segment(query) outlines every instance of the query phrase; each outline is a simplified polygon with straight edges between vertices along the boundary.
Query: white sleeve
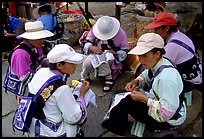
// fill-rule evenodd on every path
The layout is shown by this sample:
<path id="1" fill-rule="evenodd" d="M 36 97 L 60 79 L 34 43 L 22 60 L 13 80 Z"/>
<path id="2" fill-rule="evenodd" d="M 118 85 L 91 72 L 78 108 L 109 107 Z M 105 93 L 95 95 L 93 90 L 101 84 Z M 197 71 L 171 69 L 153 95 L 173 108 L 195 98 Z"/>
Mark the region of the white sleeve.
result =
<path id="1" fill-rule="evenodd" d="M 56 96 L 56 101 L 59 108 L 62 113 L 62 116 L 65 122 L 70 124 L 74 124 L 80 120 L 82 116 L 82 111 L 79 104 L 76 101 L 73 95 L 71 90 L 68 85 L 64 85 L 60 87 L 56 90 L 55 94 L 56 93 L 59 93 Z"/>

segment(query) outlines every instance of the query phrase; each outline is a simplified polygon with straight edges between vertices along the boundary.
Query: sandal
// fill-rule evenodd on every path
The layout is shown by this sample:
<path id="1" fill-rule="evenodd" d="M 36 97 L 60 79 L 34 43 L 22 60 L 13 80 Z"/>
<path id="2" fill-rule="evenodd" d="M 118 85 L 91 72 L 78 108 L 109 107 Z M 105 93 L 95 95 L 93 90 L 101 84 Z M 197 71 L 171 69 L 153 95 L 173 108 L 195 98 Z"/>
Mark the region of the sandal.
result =
<path id="1" fill-rule="evenodd" d="M 112 90 L 114 84 L 113 80 L 106 80 L 104 84 L 103 90 L 104 92 L 108 92 Z"/>

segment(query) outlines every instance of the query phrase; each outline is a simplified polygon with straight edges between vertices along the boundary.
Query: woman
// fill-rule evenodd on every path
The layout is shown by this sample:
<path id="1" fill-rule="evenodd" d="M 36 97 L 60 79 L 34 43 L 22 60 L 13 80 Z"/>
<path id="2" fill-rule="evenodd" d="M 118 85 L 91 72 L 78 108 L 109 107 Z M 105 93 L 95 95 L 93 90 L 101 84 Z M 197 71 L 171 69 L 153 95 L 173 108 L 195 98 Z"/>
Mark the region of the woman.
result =
<path id="1" fill-rule="evenodd" d="M 77 132 L 77 125 L 83 124 L 86 120 L 87 116 L 87 108 L 85 103 L 84 96 L 88 90 L 89 90 L 90 86 L 88 82 L 84 81 L 80 89 L 80 94 L 76 101 L 69 86 L 65 84 L 58 87 L 54 92 L 47 100 L 43 109 L 43 114 L 44 112 L 46 122 L 43 124 L 37 125 L 36 122 L 41 122 L 41 119 L 37 119 L 34 116 L 30 128 L 31 134 L 28 136 L 36 136 L 57 137 L 62 136 L 71 137 L 75 137 Z M 29 89 L 30 93 L 35 95 L 43 84 L 50 78 L 56 75 L 60 76 L 62 79 L 64 74 L 72 74 L 75 72 L 77 64 L 81 64 L 84 58 L 83 55 L 75 52 L 74 49 L 66 44 L 58 44 L 48 53 L 47 57 L 49 61 L 49 67 L 39 69 L 29 84 Z M 56 131 L 48 130 L 37 130 L 40 128 L 46 128 L 46 123 L 50 123 L 51 125 L 55 126 L 59 123 L 61 123 Z"/>
<path id="2" fill-rule="evenodd" d="M 197 60 L 196 56 L 197 56 L 195 47 L 191 39 L 179 30 L 178 28 L 180 25 L 176 18 L 174 18 L 173 14 L 168 12 L 162 12 L 164 13 L 160 13 L 155 16 L 155 20 L 151 23 L 144 27 L 146 29 L 152 29 L 154 33 L 156 33 L 160 35 L 164 40 L 166 44 L 164 48 L 166 52 L 164 56 L 171 60 L 172 62 L 176 64 L 178 70 L 182 76 L 183 77 L 184 85 L 184 92 L 190 92 L 195 88 L 196 88 L 200 91 L 201 91 L 202 79 L 202 67 L 201 62 L 197 64 Z"/>
<path id="3" fill-rule="evenodd" d="M 105 77 L 105 81 L 103 89 L 104 92 L 111 91 L 111 90 L 114 84 L 114 82 L 117 76 L 121 73 L 123 65 L 122 66 L 122 61 L 124 61 L 127 55 L 127 51 L 129 50 L 127 38 L 125 31 L 120 27 L 120 23 L 116 18 L 108 16 L 102 16 L 102 17 L 98 19 L 92 28 L 89 32 L 86 38 L 82 47 L 83 53 L 88 56 L 84 62 L 83 65 L 81 75 L 81 80 L 90 80 L 90 75 L 94 70 L 98 72 L 98 76 L 102 76 Z M 107 62 L 103 63 L 96 68 L 92 66 L 91 59 L 97 55 L 101 55 L 105 53 L 110 53 L 115 57 Z"/>
<path id="4" fill-rule="evenodd" d="M 21 38 L 23 40 L 20 44 L 20 45 L 15 48 L 12 52 L 8 60 L 11 68 L 11 71 L 18 76 L 18 78 L 21 82 L 22 86 L 19 91 L 21 91 L 21 93 L 17 93 L 27 97 L 28 93 L 27 88 L 27 84 L 40 66 L 48 66 L 48 63 L 46 59 L 43 54 L 43 52 L 41 48 L 43 44 L 44 38 L 50 37 L 54 35 L 54 34 L 47 30 L 45 30 L 41 21 L 37 21 L 35 22 L 26 22 L 25 25 L 25 32 L 17 36 L 17 38 Z"/>
<path id="5" fill-rule="evenodd" d="M 127 126 L 128 120 L 128 113 L 136 120 L 144 124 L 149 128 L 154 129 L 166 129 L 170 127 L 180 125 L 185 121 L 186 117 L 186 108 L 185 104 L 183 100 L 183 95 L 181 94 L 183 87 L 183 83 L 181 77 L 170 61 L 164 58 L 163 55 L 165 53 L 164 49 L 164 42 L 162 38 L 158 34 L 152 33 L 146 33 L 139 38 L 138 42 L 136 47 L 131 50 L 128 54 L 133 54 L 138 55 L 139 60 L 145 69 L 136 79 L 130 82 L 125 86 L 125 90 L 130 93 L 124 98 L 114 107 L 111 110 L 105 117 L 105 119 L 102 124 L 102 126 L 110 131 L 119 135 L 124 135 Z M 145 85 L 147 86 L 145 90 Z M 135 89 L 140 91 L 133 90 Z M 182 99 L 178 98 L 181 97 Z"/>
<path id="6" fill-rule="evenodd" d="M 37 21 L 42 21 L 43 25 L 44 25 L 44 29 L 48 30 L 52 32 L 54 31 L 54 28 L 57 24 L 57 19 L 55 15 L 54 15 L 56 11 L 56 7 L 52 4 L 44 4 L 34 9 L 32 13 L 35 19 L 36 17 Z"/>

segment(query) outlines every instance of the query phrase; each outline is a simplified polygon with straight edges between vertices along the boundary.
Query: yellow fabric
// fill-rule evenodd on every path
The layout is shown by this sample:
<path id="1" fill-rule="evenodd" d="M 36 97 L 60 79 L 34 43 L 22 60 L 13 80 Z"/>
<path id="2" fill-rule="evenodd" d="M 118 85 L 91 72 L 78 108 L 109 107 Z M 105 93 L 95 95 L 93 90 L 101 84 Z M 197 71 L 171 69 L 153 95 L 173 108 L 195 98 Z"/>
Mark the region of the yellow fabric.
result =
<path id="1" fill-rule="evenodd" d="M 72 80 L 72 84 L 75 88 L 79 82 L 78 80 Z"/>
<path id="2" fill-rule="evenodd" d="M 150 116 L 154 118 L 156 120 L 160 122 L 164 121 L 163 120 L 163 118 L 159 115 L 158 110 L 159 105 L 159 101 L 154 101 L 152 107 L 151 107 L 149 112 Z"/>

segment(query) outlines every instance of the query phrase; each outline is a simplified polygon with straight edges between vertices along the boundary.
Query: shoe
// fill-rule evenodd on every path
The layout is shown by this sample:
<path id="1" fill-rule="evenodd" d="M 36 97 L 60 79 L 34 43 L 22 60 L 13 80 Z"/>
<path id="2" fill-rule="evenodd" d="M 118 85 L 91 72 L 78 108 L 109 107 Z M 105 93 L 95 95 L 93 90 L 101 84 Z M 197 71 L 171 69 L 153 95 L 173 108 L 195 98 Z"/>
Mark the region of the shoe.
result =
<path id="1" fill-rule="evenodd" d="M 115 82 L 111 79 L 112 80 L 105 80 L 104 87 L 103 85 L 103 90 L 104 92 L 108 92 L 112 90 L 114 83 Z"/>

